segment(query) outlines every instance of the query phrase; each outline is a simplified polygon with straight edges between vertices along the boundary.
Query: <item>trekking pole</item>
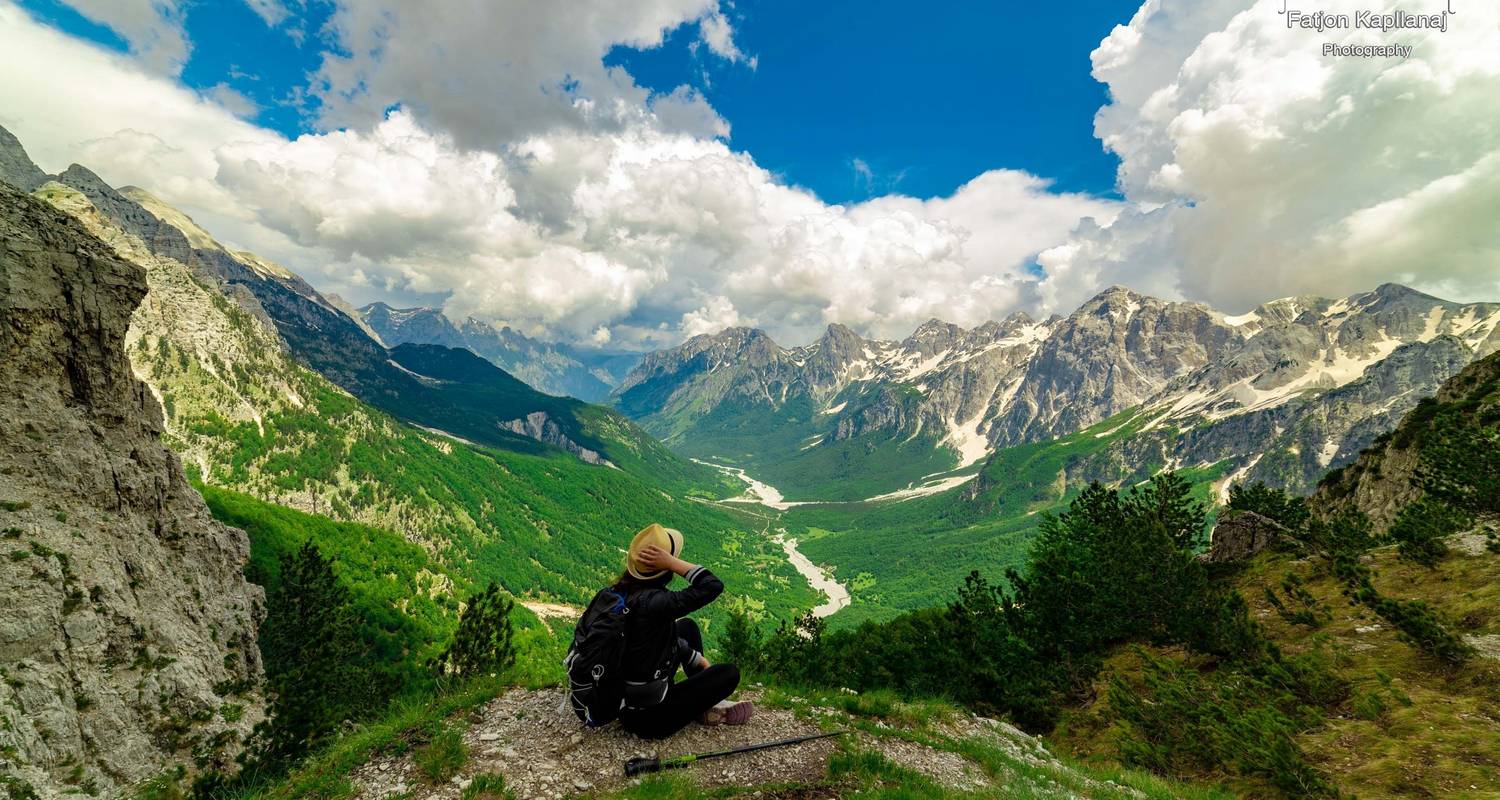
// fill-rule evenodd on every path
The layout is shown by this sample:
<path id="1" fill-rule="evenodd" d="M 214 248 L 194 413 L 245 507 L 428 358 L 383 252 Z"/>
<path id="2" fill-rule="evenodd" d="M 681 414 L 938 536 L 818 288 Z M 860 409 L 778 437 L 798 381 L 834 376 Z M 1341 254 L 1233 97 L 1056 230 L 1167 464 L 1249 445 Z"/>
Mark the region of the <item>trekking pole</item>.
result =
<path id="1" fill-rule="evenodd" d="M 626 777 L 685 767 L 697 761 L 797 744 L 809 741 L 841 735 L 846 731 L 837 731 L 784 739 L 701 754 L 689 754 L 665 759 L 638 757 L 629 760 L 623 765 Z"/>

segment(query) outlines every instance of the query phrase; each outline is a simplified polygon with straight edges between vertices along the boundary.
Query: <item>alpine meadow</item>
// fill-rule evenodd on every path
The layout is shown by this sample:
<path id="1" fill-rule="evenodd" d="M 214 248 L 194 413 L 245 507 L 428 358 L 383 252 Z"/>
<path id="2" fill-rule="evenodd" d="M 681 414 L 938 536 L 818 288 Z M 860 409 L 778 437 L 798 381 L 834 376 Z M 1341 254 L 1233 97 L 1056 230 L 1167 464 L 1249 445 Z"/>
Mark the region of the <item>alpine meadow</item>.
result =
<path id="1" fill-rule="evenodd" d="M 1500 8 L 1414 3 L 1377 11 L 1343 0 L 1313 10 L 1269 0 L 918 9 L 886 0 L 811 5 L 717 0 L 455 4 L 360 0 L 98 3 L 79 0 L 0 0 L 0 798 L 8 800 L 526 800 L 1500 797 L 1500 227 Z"/>

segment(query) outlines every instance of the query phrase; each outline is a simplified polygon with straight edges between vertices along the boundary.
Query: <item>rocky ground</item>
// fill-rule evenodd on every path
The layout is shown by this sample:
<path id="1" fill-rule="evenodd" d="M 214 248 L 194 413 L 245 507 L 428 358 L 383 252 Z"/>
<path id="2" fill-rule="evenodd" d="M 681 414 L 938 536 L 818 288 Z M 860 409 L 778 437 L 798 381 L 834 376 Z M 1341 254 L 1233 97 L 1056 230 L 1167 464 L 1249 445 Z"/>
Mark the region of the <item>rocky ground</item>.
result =
<path id="1" fill-rule="evenodd" d="M 1006 797 L 1005 786 L 1018 781 L 1040 796 L 1077 796 L 1081 788 L 1090 796 L 1145 797 L 1132 789 L 1079 775 L 1053 758 L 1039 741 L 1002 722 L 952 712 L 921 720 L 864 718 L 798 698 L 770 700 L 755 690 L 743 696 L 759 698 L 756 716 L 746 726 L 692 726 L 664 742 L 651 742 L 629 735 L 613 725 L 597 731 L 584 730 L 569 711 L 559 710 L 560 691 L 515 689 L 470 714 L 463 737 L 467 753 L 462 767 L 449 779 L 434 784 L 414 761 L 414 751 L 376 757 L 351 776 L 359 798 L 428 800 L 462 798 L 477 776 L 499 774 L 518 800 L 607 795 L 642 780 L 623 776 L 623 762 L 637 756 L 662 757 L 717 750 L 831 730 L 848 730 L 844 736 L 696 763 L 680 771 L 699 787 L 798 787 L 798 797 L 842 797 L 849 788 L 828 777 L 829 758 L 839 752 L 873 751 L 885 759 L 952 791 L 989 790 Z M 980 742 L 1003 754 L 1014 767 L 996 771 L 942 745 L 961 741 Z"/>

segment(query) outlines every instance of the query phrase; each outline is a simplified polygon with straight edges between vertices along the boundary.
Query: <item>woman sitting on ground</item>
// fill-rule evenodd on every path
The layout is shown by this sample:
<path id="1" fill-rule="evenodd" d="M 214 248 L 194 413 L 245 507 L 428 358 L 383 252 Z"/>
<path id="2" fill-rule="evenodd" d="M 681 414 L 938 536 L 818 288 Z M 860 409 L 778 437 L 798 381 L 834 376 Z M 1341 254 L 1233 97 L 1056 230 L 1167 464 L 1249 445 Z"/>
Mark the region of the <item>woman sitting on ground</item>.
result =
<path id="1" fill-rule="evenodd" d="M 626 596 L 625 645 L 622 668 L 625 685 L 625 705 L 619 716 L 623 728 L 643 738 L 665 738 L 695 720 L 705 724 L 744 724 L 753 714 L 752 702 L 726 702 L 741 680 L 738 668 L 732 664 L 711 664 L 705 656 L 700 627 L 687 616 L 709 604 L 723 592 L 724 584 L 706 568 L 681 560 L 683 534 L 653 523 L 634 537 L 628 551 L 625 570 L 615 586 Z M 684 577 L 690 585 L 676 592 L 667 588 L 674 574 Z M 674 678 L 680 666 L 687 678 L 679 683 Z"/>

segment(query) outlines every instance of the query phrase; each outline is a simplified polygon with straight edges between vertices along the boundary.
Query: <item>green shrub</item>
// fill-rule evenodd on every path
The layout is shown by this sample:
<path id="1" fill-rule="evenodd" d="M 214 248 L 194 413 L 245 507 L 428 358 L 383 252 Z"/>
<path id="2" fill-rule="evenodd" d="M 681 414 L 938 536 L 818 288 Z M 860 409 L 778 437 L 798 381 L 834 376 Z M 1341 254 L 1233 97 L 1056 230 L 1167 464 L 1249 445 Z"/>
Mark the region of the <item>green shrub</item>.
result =
<path id="1" fill-rule="evenodd" d="M 1328 617 L 1328 611 L 1305 587 L 1305 583 L 1299 575 L 1289 570 L 1283 577 L 1279 587 L 1286 597 L 1284 602 L 1273 588 L 1265 587 L 1264 592 L 1268 602 L 1284 620 L 1291 624 L 1303 625 L 1315 629 L 1320 628 Z"/>
<path id="2" fill-rule="evenodd" d="M 1327 518 L 1313 517 L 1299 537 L 1302 548 L 1312 554 L 1333 558 L 1343 555 L 1359 555 L 1382 543 L 1372 523 L 1364 513 L 1357 510 L 1347 510 Z"/>
<path id="3" fill-rule="evenodd" d="M 1385 597 L 1373 586 L 1371 570 L 1352 556 L 1342 554 L 1334 562 L 1334 571 L 1343 583 L 1343 591 L 1351 601 L 1368 607 L 1395 629 L 1402 640 L 1449 664 L 1461 664 L 1473 656 L 1474 650 L 1446 626 L 1431 606 L 1420 600 L 1402 601 Z"/>
<path id="4" fill-rule="evenodd" d="M 838 702 L 839 707 L 845 711 L 855 716 L 879 718 L 888 718 L 895 712 L 898 699 L 894 692 L 887 690 L 874 690 L 864 693 L 841 695 Z"/>
<path id="5" fill-rule="evenodd" d="M 475 776 L 468 786 L 464 788 L 460 796 L 460 800 L 512 800 L 515 795 L 506 788 L 503 776 L 497 773 L 482 773 Z"/>
<path id="6" fill-rule="evenodd" d="M 1390 537 L 1397 542 L 1400 558 L 1430 567 L 1434 566 L 1449 551 L 1444 538 L 1465 529 L 1474 522 L 1469 514 L 1448 504 L 1429 498 L 1424 499 L 1403 508 L 1394 521 L 1390 529 Z"/>
<path id="7" fill-rule="evenodd" d="M 1390 708 L 1394 705 L 1411 706 L 1413 702 L 1410 696 L 1395 686 L 1391 676 L 1380 669 L 1376 669 L 1374 675 L 1377 684 L 1368 691 L 1355 694 L 1351 704 L 1351 709 L 1356 717 L 1369 721 L 1385 722 Z"/>
<path id="8" fill-rule="evenodd" d="M 4 791 L 5 800 L 39 800 L 39 796 L 34 788 L 27 781 L 5 774 L 0 774 L 0 790 Z"/>
<path id="9" fill-rule="evenodd" d="M 1178 775 L 1208 772 L 1226 767 L 1246 776 L 1260 777 L 1289 797 L 1338 797 L 1338 792 L 1326 776 L 1309 762 L 1294 736 L 1319 720 L 1316 711 L 1304 705 L 1296 695 L 1254 670 L 1223 669 L 1205 674 L 1190 665 L 1153 657 L 1144 650 L 1136 651 L 1146 664 L 1139 690 L 1116 676 L 1109 685 L 1108 697 L 1122 761 L 1161 773 Z"/>
<path id="10" fill-rule="evenodd" d="M 460 732 L 450 727 L 443 727 L 430 740 L 416 749 L 412 757 L 413 763 L 428 782 L 435 785 L 445 782 L 454 776 L 467 760 L 468 754 Z"/>

